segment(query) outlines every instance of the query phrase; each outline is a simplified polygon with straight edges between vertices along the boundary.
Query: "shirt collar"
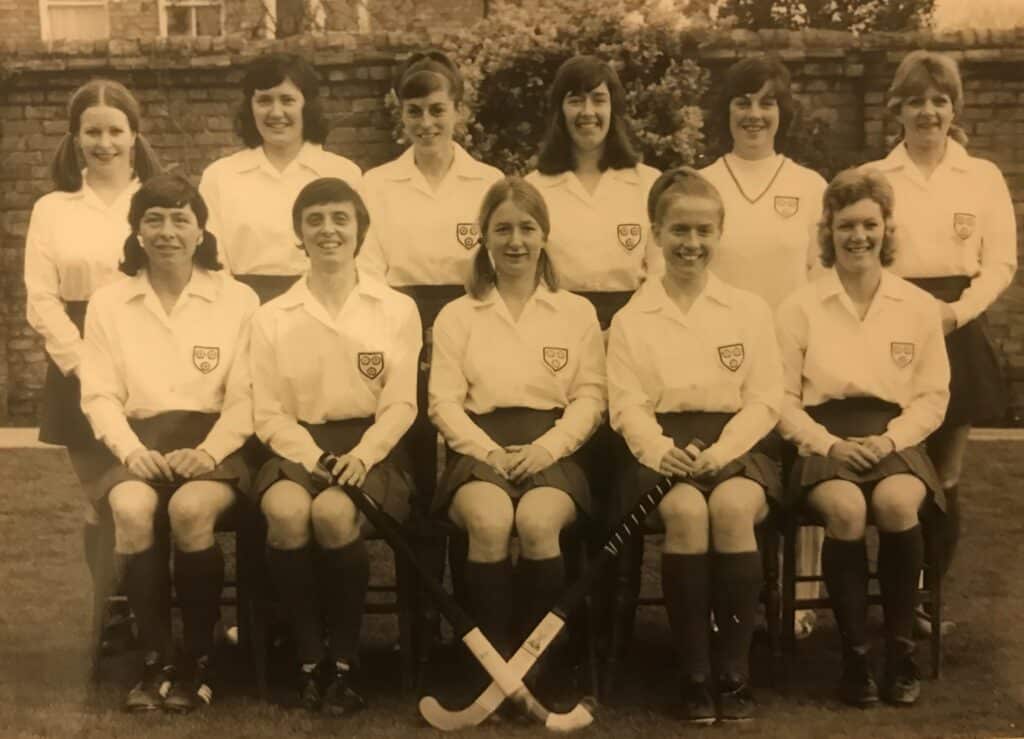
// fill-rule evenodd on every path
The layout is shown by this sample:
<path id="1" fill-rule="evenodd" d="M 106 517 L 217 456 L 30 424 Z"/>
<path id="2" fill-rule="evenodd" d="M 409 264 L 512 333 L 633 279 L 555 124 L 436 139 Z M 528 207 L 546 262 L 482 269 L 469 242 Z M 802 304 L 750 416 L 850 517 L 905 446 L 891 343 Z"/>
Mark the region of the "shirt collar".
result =
<path id="1" fill-rule="evenodd" d="M 137 177 L 133 177 L 129 184 L 118 196 L 114 203 L 108 206 L 102 201 L 93 188 L 88 185 L 86 180 L 87 170 L 83 169 L 81 173 L 82 179 L 82 185 L 78 190 L 66 193 L 66 196 L 70 199 L 84 200 L 105 210 L 115 207 L 124 199 L 130 199 L 140 187 L 141 183 Z"/>
<path id="2" fill-rule="evenodd" d="M 283 294 L 277 300 L 280 305 L 285 308 L 291 308 L 304 305 L 319 305 L 319 303 L 310 292 L 307 281 L 309 273 L 307 272 L 299 279 Z M 360 273 L 355 286 L 350 296 L 363 296 L 367 298 L 380 301 L 386 297 L 387 286 L 370 276 Z"/>
<path id="3" fill-rule="evenodd" d="M 296 157 L 285 169 L 289 169 L 296 165 L 304 167 L 312 171 L 318 176 L 322 176 L 330 170 L 326 162 L 329 156 L 322 146 L 304 141 Z M 242 151 L 238 158 L 236 172 L 243 173 L 260 169 L 276 176 L 282 174 L 269 161 L 262 146 L 257 146 Z"/>
<path id="4" fill-rule="evenodd" d="M 527 303 L 534 302 L 540 303 L 552 309 L 557 309 L 558 300 L 556 291 L 551 290 L 546 284 L 542 283 L 537 286 Z M 493 285 L 484 296 L 478 299 L 472 298 L 474 307 L 478 309 L 493 308 L 503 303 L 496 288 Z"/>
<path id="5" fill-rule="evenodd" d="M 671 310 L 678 313 L 678 310 L 668 295 L 659 276 L 644 282 L 634 299 L 638 309 L 647 312 L 656 312 L 662 310 Z M 729 287 L 717 277 L 714 273 L 709 271 L 707 275 L 707 281 L 695 304 L 702 300 L 707 299 L 727 307 L 732 304 L 732 297 Z"/>
<path id="6" fill-rule="evenodd" d="M 602 177 L 609 177 L 625 183 L 634 184 L 640 183 L 641 179 L 638 166 L 619 169 L 609 168 L 602 172 Z M 537 178 L 536 183 L 540 188 L 551 188 L 561 186 L 571 183 L 575 176 L 571 169 L 557 174 L 543 175 Z"/>
<path id="7" fill-rule="evenodd" d="M 824 302 L 829 299 L 844 296 L 845 290 L 834 268 L 828 268 L 817 281 L 817 290 L 820 301 Z M 885 268 L 881 272 L 881 280 L 876 297 L 880 297 L 891 300 L 902 301 L 905 297 L 902 282 Z"/>
<path id="8" fill-rule="evenodd" d="M 209 271 L 200 267 L 193 267 L 192 276 L 182 291 L 182 295 L 199 297 L 211 303 L 215 301 L 220 291 L 220 285 L 218 279 Z M 147 270 L 143 268 L 125 282 L 126 286 L 124 296 L 125 302 L 144 297 L 148 294 L 155 294 L 148 276 Z"/>
<path id="9" fill-rule="evenodd" d="M 475 159 L 460 145 L 456 142 L 452 142 L 453 150 L 453 161 L 451 166 L 450 173 L 462 179 L 482 180 L 488 176 L 489 167 Z M 410 146 L 394 161 L 395 165 L 388 174 L 388 178 L 393 181 L 407 181 L 422 176 L 416 167 L 414 147 Z"/>
<path id="10" fill-rule="evenodd" d="M 947 138 L 945 154 L 938 168 L 948 167 L 956 172 L 967 172 L 970 166 L 970 157 L 965 148 L 952 138 Z M 909 168 L 916 172 L 916 166 L 910 158 L 905 141 L 901 141 L 878 165 L 883 171 L 895 171 Z"/>

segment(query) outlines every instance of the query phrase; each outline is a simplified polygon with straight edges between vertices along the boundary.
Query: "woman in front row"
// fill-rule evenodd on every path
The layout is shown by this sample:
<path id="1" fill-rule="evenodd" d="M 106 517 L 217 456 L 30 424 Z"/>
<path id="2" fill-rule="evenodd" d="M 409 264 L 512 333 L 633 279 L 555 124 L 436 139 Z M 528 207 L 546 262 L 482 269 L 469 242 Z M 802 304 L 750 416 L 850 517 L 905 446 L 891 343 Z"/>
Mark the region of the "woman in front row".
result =
<path id="1" fill-rule="evenodd" d="M 429 385 L 430 416 L 452 450 L 433 503 L 433 510 L 442 511 L 468 535 L 468 560 L 465 567 L 465 586 L 470 608 L 487 637 L 501 650 L 509 649 L 513 627 L 522 633 L 532 628 L 561 592 L 565 576 L 558 534 L 581 514 L 591 513 L 590 490 L 575 453 L 599 424 L 605 409 L 605 376 L 602 338 L 595 310 L 588 301 L 558 288 L 558 280 L 545 250 L 551 223 L 542 197 L 532 185 L 518 178 L 507 178 L 493 185 L 484 196 L 478 220 L 482 242 L 475 256 L 467 295 L 445 306 L 435 322 L 433 361 Z M 519 536 L 520 554 L 514 577 L 509 557 L 509 539 L 514 527 Z"/>
<path id="2" fill-rule="evenodd" d="M 924 554 L 918 511 L 930 496 L 942 507 L 942 487 L 921 443 L 941 424 L 949 398 L 949 370 L 938 303 L 926 293 L 883 268 L 893 261 L 893 191 L 884 176 L 875 170 L 846 171 L 835 177 L 825 192 L 819 237 L 822 265 L 833 268 L 789 297 L 778 310 L 777 325 L 784 366 L 785 395 L 780 427 L 784 436 L 798 446 L 800 454 L 789 479 L 792 502 L 803 502 L 823 518 L 827 535 L 822 550 L 822 568 L 843 646 L 842 700 L 862 707 L 877 703 L 880 693 L 871 668 L 866 623 L 868 569 L 864 535 L 868 512 L 879 530 L 878 572 L 885 620 L 886 662 L 883 695 L 887 701 L 901 706 L 915 703 L 920 691 L 913 641 L 914 598 Z"/>
<path id="3" fill-rule="evenodd" d="M 421 323 L 413 301 L 356 269 L 355 261 L 370 223 L 365 204 L 349 183 L 336 178 L 321 178 L 302 188 L 292 208 L 293 229 L 310 261 L 310 271 L 281 296 L 261 307 L 252 322 L 251 361 L 255 431 L 275 456 L 261 468 L 251 492 L 258 497 L 268 525 L 267 563 L 271 580 L 290 612 L 300 664 L 299 698 L 306 709 L 343 717 L 366 706 L 350 679 L 357 652 L 369 572 L 365 538 L 369 526 L 344 491 L 327 478 L 362 487 L 390 516 L 402 521 L 409 513 L 411 488 L 409 470 L 396 447 L 416 417 L 416 372 L 421 343 Z M 332 470 L 322 469 L 317 462 L 325 451 L 339 456 Z"/>
<path id="4" fill-rule="evenodd" d="M 234 502 L 235 491 L 248 485 L 249 472 L 237 451 L 252 433 L 252 415 L 245 375 L 237 361 L 258 301 L 254 293 L 221 270 L 214 237 L 204 230 L 208 210 L 198 192 L 182 176 L 161 174 L 148 180 L 132 197 L 128 218 L 131 229 L 120 270 L 131 277 L 108 285 L 95 292 L 86 315 L 82 372 L 82 407 L 95 433 L 114 456 L 93 489 L 98 501 L 107 499 L 115 526 L 115 549 L 123 567 L 123 587 L 136 620 L 146 660 L 142 679 L 130 692 L 124 708 L 131 711 L 167 710 L 181 713 L 212 702 L 214 685 L 210 660 L 223 576 L 223 557 L 214 537 L 215 522 Z M 175 547 L 174 587 L 182 607 L 184 632 L 183 679 L 175 680 L 171 649 L 170 582 L 166 552 L 153 538 L 158 507 L 166 503 Z"/>
<path id="5" fill-rule="evenodd" d="M 691 168 L 678 168 L 664 173 L 652 186 L 647 204 L 652 233 L 664 256 L 665 276 L 646 282 L 612 322 L 608 350 L 609 402 L 612 428 L 623 435 L 636 461 L 622 476 L 622 504 L 626 510 L 665 474 L 677 480 L 657 510 L 666 532 L 662 565 L 662 586 L 683 672 L 682 707 L 685 719 L 697 723 L 750 719 L 755 706 L 749 687 L 748 658 L 763 575 L 753 527 L 768 514 L 768 499 L 778 497 L 780 489 L 778 465 L 762 442 L 777 423 L 782 395 L 781 367 L 769 307 L 760 297 L 720 282 L 710 270 L 721 235 L 725 211 L 717 188 Z M 709 624 L 712 611 L 719 629 L 719 655 L 713 673 Z M 697 454 L 687 446 L 696 437 L 708 446 Z"/>

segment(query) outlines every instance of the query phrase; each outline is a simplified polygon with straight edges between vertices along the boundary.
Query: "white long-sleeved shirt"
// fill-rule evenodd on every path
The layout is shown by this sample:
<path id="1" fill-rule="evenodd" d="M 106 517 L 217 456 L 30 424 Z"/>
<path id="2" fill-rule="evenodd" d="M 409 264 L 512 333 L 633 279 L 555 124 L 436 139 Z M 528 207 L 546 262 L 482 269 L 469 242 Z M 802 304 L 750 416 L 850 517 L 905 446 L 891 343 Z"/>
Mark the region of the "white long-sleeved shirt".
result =
<path id="1" fill-rule="evenodd" d="M 106 205 L 86 183 L 76 192 L 54 191 L 40 198 L 33 207 L 26 238 L 25 255 L 26 312 L 29 324 L 43 337 L 46 350 L 62 373 L 68 375 L 80 365 L 83 347 L 81 335 L 65 312 L 65 303 L 89 300 L 97 288 L 124 277 L 117 268 L 130 227 L 127 219 L 131 198 L 140 186 L 135 179 L 112 204 Z"/>
<path id="2" fill-rule="evenodd" d="M 105 286 L 95 293 L 87 311 L 84 356 L 81 369 L 82 407 L 96 435 L 122 461 L 143 445 L 128 423 L 128 418 L 141 419 L 172 411 L 196 411 L 221 415 L 199 448 L 209 453 L 217 463 L 241 446 L 252 433 L 252 408 L 245 368 L 235 360 L 244 355 L 251 318 L 259 303 L 255 293 L 223 272 L 209 272 L 197 266 L 169 315 L 162 307 L 143 268 L 136 276 Z"/>
<path id="3" fill-rule="evenodd" d="M 412 146 L 394 160 L 368 171 L 365 176 L 363 193 L 371 216 L 371 226 L 358 258 L 361 273 L 374 275 L 395 287 L 418 285 L 462 285 L 466 283 L 479 234 L 477 220 L 481 201 L 490 187 L 504 176 L 501 171 L 474 159 L 458 144 L 454 144 L 454 158 L 450 169 L 437 189 L 433 190 L 416 166 Z"/>
<path id="4" fill-rule="evenodd" d="M 863 320 L 859 318 L 835 271 L 828 270 L 792 295 L 779 307 L 776 324 L 783 361 L 785 394 L 780 429 L 783 436 L 797 444 L 802 455 L 826 455 L 833 444 L 841 440 L 811 418 L 804 409 L 834 399 L 854 397 L 874 397 L 900 406 L 903 412 L 889 423 L 886 432 L 898 451 L 920 443 L 941 424 L 948 404 L 950 371 L 937 303 L 930 295 L 883 269 L 880 286 Z"/>
<path id="5" fill-rule="evenodd" d="M 899 276 L 917 278 L 959 275 L 971 277 L 971 284 L 951 307 L 959 327 L 976 318 L 989 307 L 1010 284 L 1017 269 L 1017 234 L 1013 202 L 1002 174 L 992 162 L 970 156 L 960 144 L 949 138 L 944 158 L 928 180 L 910 159 L 904 143 L 900 144 L 884 159 L 866 164 L 864 168 L 877 168 L 886 176 L 894 189 L 895 198 L 896 254 L 890 269 Z"/>
<path id="6" fill-rule="evenodd" d="M 605 361 L 601 332 L 593 306 L 585 299 L 565 291 L 552 292 L 542 284 L 529 299 L 517 321 L 513 319 L 499 293 L 493 288 L 481 301 L 467 295 L 448 304 L 439 314 L 433 328 L 433 353 L 429 386 L 429 415 L 452 449 L 480 460 L 499 447 L 466 413 L 483 414 L 505 407 L 565 410 L 553 427 L 533 442 L 544 448 L 556 461 L 576 451 L 598 426 L 606 408 Z"/>
<path id="7" fill-rule="evenodd" d="M 215 161 L 206 168 L 200 181 L 199 190 L 209 210 L 207 229 L 217 237 L 219 257 L 232 274 L 259 275 L 300 275 L 308 268 L 308 259 L 299 245 L 293 228 L 292 210 L 296 197 L 304 186 L 321 177 L 338 177 L 359 191 L 362 177 L 359 167 L 347 158 L 326 151 L 321 146 L 305 142 L 294 160 L 281 172 L 270 163 L 261 147 L 245 149 Z"/>
<path id="8" fill-rule="evenodd" d="M 667 295 L 661 280 L 648 280 L 611 322 L 608 350 L 609 405 L 612 428 L 622 434 L 635 458 L 654 470 L 675 443 L 662 429 L 654 414 L 691 411 L 735 413 L 706 453 L 721 467 L 747 452 L 777 424 L 782 400 L 782 370 L 769 307 L 757 295 L 729 286 L 710 273 L 705 288 L 685 316 Z"/>
<path id="9" fill-rule="evenodd" d="M 313 470 L 322 451 L 299 421 L 314 425 L 329 421 L 373 417 L 374 421 L 351 452 L 369 469 L 389 454 L 415 420 L 417 368 L 422 334 L 418 312 L 412 300 L 367 275 L 362 275 L 337 316 L 332 319 L 319 301 L 310 292 L 306 279 L 301 279 L 284 294 L 261 307 L 253 321 L 250 361 L 253 389 L 256 434 L 280 456 Z"/>
<path id="10" fill-rule="evenodd" d="M 557 271 L 563 288 L 575 291 L 631 291 L 636 289 L 648 275 L 660 275 L 664 270 L 663 257 L 652 236 L 647 213 L 647 198 L 650 188 L 661 172 L 649 166 L 640 164 L 628 169 L 606 169 L 593 193 L 587 192 L 574 172 L 569 171 L 558 175 L 544 175 L 536 171 L 527 175 L 526 180 L 537 187 L 546 201 L 551 221 L 551 229 L 547 246 L 548 253 Z"/>

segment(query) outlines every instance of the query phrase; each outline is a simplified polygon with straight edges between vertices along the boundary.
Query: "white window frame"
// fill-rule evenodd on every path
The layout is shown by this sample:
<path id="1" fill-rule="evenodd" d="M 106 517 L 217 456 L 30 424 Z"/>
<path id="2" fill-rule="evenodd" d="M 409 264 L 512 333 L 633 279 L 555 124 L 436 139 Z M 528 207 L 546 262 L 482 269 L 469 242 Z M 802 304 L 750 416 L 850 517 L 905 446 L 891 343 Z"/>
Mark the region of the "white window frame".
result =
<path id="1" fill-rule="evenodd" d="M 159 26 L 159 36 L 165 39 L 168 35 L 168 9 L 183 7 L 193 9 L 190 15 L 190 37 L 197 37 L 197 15 L 194 9 L 212 7 L 218 7 L 220 12 L 220 36 L 224 36 L 226 32 L 226 0 L 159 0 L 158 4 Z"/>
<path id="2" fill-rule="evenodd" d="M 108 0 L 38 0 L 41 40 L 46 41 L 52 40 L 52 34 L 49 11 L 53 7 L 102 7 L 105 12 L 107 27 L 106 39 L 110 37 L 110 20 Z"/>

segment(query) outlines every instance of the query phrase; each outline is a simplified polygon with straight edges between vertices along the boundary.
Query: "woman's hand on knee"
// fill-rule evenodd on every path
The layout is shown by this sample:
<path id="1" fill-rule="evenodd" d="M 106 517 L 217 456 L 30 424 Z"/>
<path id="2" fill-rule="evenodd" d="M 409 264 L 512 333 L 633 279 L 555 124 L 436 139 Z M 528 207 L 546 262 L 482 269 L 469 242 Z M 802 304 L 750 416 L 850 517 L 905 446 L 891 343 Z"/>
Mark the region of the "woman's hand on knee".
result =
<path id="1" fill-rule="evenodd" d="M 350 454 L 346 454 L 338 456 L 331 471 L 332 476 L 338 485 L 351 485 L 359 488 L 365 482 L 368 472 L 364 463 L 358 458 Z"/>
<path id="2" fill-rule="evenodd" d="M 551 466 L 555 460 L 547 449 L 537 444 L 530 444 L 526 445 L 516 445 L 506 448 L 510 456 L 510 465 L 508 469 L 508 477 L 517 483 L 521 482 L 531 475 L 538 473 Z"/>
<path id="3" fill-rule="evenodd" d="M 169 452 L 166 456 L 166 460 L 172 470 L 181 477 L 191 479 L 212 471 L 216 466 L 216 462 L 210 454 L 204 450 L 194 449 L 180 449 Z"/>
<path id="4" fill-rule="evenodd" d="M 694 466 L 697 456 L 686 450 L 676 447 L 672 447 L 662 458 L 658 470 L 663 475 L 678 477 L 688 477 L 692 475 L 694 471 Z"/>
<path id="5" fill-rule="evenodd" d="M 828 456 L 850 467 L 856 471 L 865 472 L 881 460 L 866 446 L 856 441 L 850 440 L 840 440 L 832 445 L 828 452 Z"/>
<path id="6" fill-rule="evenodd" d="M 877 457 L 878 461 L 880 461 L 895 451 L 895 444 L 889 436 L 881 435 L 874 435 L 863 437 L 852 437 L 848 440 L 859 443 Z"/>
<path id="7" fill-rule="evenodd" d="M 125 466 L 134 474 L 146 480 L 159 480 L 174 481 L 174 471 L 164 456 L 158 451 L 141 447 L 128 455 L 125 460 Z"/>
<path id="8" fill-rule="evenodd" d="M 512 454 L 503 448 L 497 448 L 488 453 L 486 459 L 487 463 L 499 473 L 504 479 L 510 479 L 510 475 L 509 471 L 514 458 Z"/>
<path id="9" fill-rule="evenodd" d="M 693 462 L 691 474 L 694 477 L 712 476 L 721 470 L 721 466 L 712 454 L 709 454 L 707 448 L 698 454 Z"/>

